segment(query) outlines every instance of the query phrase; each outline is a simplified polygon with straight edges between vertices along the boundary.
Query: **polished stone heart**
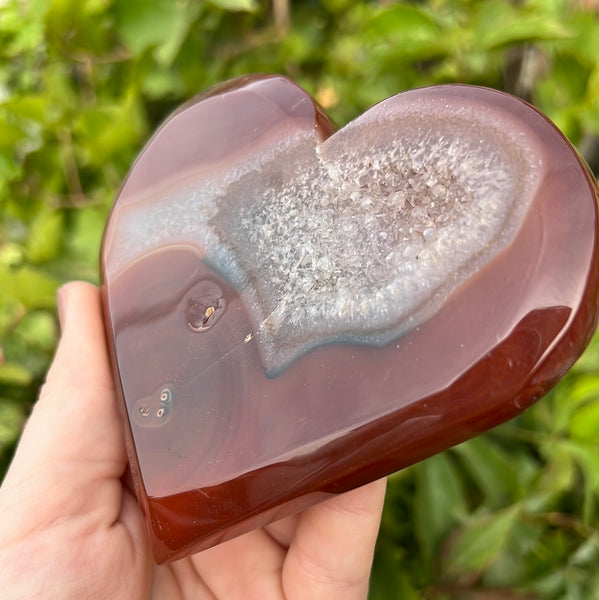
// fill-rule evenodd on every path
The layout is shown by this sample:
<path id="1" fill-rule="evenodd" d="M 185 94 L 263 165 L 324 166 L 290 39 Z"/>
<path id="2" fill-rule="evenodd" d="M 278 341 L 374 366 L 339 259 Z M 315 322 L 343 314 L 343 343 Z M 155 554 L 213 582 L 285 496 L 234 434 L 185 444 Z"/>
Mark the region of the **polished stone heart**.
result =
<path id="1" fill-rule="evenodd" d="M 414 462 L 512 417 L 540 396 L 572 365 L 591 335 L 597 316 L 596 234 L 596 185 L 573 149 L 545 118 L 524 102 L 493 90 L 464 86 L 443 86 L 407 92 L 382 102 L 338 132 L 305 91 L 283 77 L 250 77 L 219 87 L 182 108 L 155 134 L 132 169 L 116 201 L 105 235 L 102 255 L 106 317 L 115 373 L 127 418 L 131 464 L 158 560 L 174 558 L 230 537 L 309 504 L 329 493 L 345 490 Z"/>

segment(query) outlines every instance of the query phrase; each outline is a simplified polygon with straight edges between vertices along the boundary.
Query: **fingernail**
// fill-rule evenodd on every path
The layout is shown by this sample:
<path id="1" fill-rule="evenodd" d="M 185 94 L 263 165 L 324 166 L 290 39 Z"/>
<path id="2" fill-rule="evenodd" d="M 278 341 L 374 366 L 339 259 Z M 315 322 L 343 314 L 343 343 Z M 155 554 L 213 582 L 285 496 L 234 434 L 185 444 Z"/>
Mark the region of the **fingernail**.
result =
<path id="1" fill-rule="evenodd" d="M 59 321 L 61 330 L 64 330 L 66 321 L 67 302 L 68 296 L 66 286 L 63 286 L 58 290 L 57 295 L 57 305 Z"/>

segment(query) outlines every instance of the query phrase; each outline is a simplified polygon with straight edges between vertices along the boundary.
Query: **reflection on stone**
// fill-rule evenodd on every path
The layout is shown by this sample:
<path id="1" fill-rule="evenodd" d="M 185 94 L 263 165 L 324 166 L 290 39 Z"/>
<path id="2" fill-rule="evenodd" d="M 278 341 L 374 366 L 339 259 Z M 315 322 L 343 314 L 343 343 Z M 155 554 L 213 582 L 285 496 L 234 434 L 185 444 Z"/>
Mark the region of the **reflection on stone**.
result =
<path id="1" fill-rule="evenodd" d="M 343 491 L 406 466 L 511 418 L 545 393 L 578 358 L 593 331 L 597 316 L 597 187 L 574 150 L 544 117 L 522 101 L 495 91 L 467 86 L 441 86 L 404 93 L 382 102 L 337 133 L 307 93 L 283 77 L 247 77 L 218 88 L 180 109 L 153 137 L 134 166 L 115 203 L 104 237 L 102 260 L 107 327 L 113 349 L 115 375 L 129 419 L 129 443 L 156 558 L 161 561 L 180 557 L 299 509 L 331 493 Z"/>

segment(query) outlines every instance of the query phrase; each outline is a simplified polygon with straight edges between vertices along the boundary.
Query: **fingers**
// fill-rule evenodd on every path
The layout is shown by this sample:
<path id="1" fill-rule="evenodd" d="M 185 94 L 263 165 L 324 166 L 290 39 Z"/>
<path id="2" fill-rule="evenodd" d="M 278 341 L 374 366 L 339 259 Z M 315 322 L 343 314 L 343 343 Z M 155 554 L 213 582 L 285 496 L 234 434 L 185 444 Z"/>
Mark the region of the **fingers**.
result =
<path id="1" fill-rule="evenodd" d="M 63 516 L 69 516 L 69 511 L 81 512 L 90 504 L 98 501 L 112 503 L 112 496 L 121 492 L 115 485 L 109 490 L 110 498 L 97 497 L 99 482 L 118 479 L 125 468 L 126 456 L 122 428 L 118 414 L 107 355 L 101 309 L 99 290 L 90 284 L 72 283 L 62 288 L 60 299 L 63 305 L 61 312 L 62 335 L 53 364 L 26 426 L 3 488 L 19 487 L 18 493 L 12 493 L 10 497 L 35 499 L 42 495 L 47 498 L 46 506 L 51 513 L 52 504 Z"/>
<path id="2" fill-rule="evenodd" d="M 229 598 L 246 597 L 252 590 L 252 597 L 297 599 L 362 600 L 366 598 L 374 548 L 385 494 L 385 480 L 380 480 L 358 489 L 330 499 L 303 512 L 228 541 L 191 557 L 198 574 L 217 598 Z"/>
<path id="3" fill-rule="evenodd" d="M 54 360 L 23 436 L 23 445 L 28 450 L 30 445 L 35 446 L 35 452 L 56 460 L 96 461 L 100 460 L 119 461 L 123 470 L 125 465 L 125 451 L 107 354 L 101 308 L 99 289 L 89 284 L 76 282 L 67 285 L 60 291 L 62 304 L 61 317 L 63 332 Z"/>
<path id="4" fill-rule="evenodd" d="M 257 529 L 192 556 L 192 560 L 198 574 L 216 598 L 260 598 L 269 599 L 282 597 L 280 574 L 285 555 L 285 550 L 262 529 Z"/>
<path id="5" fill-rule="evenodd" d="M 290 545 L 293 539 L 299 522 L 301 518 L 301 512 L 278 520 L 267 525 L 265 529 L 269 536 L 281 546 L 287 549 Z"/>
<path id="6" fill-rule="evenodd" d="M 283 572 L 283 584 L 287 599 L 310 598 L 314 600 L 325 599 L 362 600 L 366 598 L 374 548 L 381 516 L 386 482 L 381 480 L 333 498 L 304 512 L 297 526 L 295 537 L 289 549 Z"/>
<path id="7" fill-rule="evenodd" d="M 72 282 L 60 289 L 58 297 L 62 334 L 55 358 L 47 377 L 48 384 L 52 384 L 57 380 L 60 385 L 69 385 L 79 388 L 100 388 L 112 390 L 112 381 L 106 348 L 105 337 L 99 289 L 90 284 L 79 282 Z"/>

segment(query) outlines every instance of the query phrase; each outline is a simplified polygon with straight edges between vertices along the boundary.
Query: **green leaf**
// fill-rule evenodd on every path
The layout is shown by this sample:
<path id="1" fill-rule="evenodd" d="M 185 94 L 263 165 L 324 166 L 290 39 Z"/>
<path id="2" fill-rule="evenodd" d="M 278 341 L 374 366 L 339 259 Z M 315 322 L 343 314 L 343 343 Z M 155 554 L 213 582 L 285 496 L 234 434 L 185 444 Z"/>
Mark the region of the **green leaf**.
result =
<path id="1" fill-rule="evenodd" d="M 0 339 L 7 335 L 18 323 L 24 314 L 25 310 L 21 303 L 13 298 L 11 299 L 3 299 L 0 303 Z"/>
<path id="2" fill-rule="evenodd" d="M 196 2 L 192 4 L 188 1 L 180 0 L 176 2 L 169 0 L 116 0 L 115 8 L 118 28 L 125 42 L 135 56 L 139 56 L 146 50 L 150 48 L 156 48 L 155 56 L 161 64 L 168 65 L 173 61 L 191 25 L 200 10 L 200 3 Z"/>
<path id="3" fill-rule="evenodd" d="M 474 25 L 475 43 L 477 47 L 489 50 L 526 42 L 545 40 L 560 40 L 573 35 L 572 31 L 561 22 L 543 13 L 533 11 L 517 10 L 511 3 L 492 1 L 486 1 L 479 4 L 480 12 Z"/>
<path id="4" fill-rule="evenodd" d="M 60 112 L 56 105 L 53 105 L 48 97 L 41 94 L 26 94 L 21 96 L 16 96 L 4 104 L 5 107 L 13 118 L 41 123 L 54 123 Z"/>
<path id="5" fill-rule="evenodd" d="M 397 549 L 388 543 L 384 544 L 379 543 L 376 548 L 371 577 L 371 581 L 368 600 L 418 600 L 421 598 L 410 581 L 409 574 L 402 568 L 400 559 L 397 555 Z"/>
<path id="6" fill-rule="evenodd" d="M 380 57 L 388 60 L 418 56 L 429 56 L 438 52 L 439 29 L 431 18 L 423 11 L 416 7 L 403 4 L 398 4 L 379 9 L 366 25 L 364 31 L 364 39 Z"/>
<path id="7" fill-rule="evenodd" d="M 86 110 L 81 112 L 73 128 L 73 135 L 81 162 L 85 166 L 98 168 L 117 161 L 125 152 L 128 159 L 132 161 L 134 157 L 132 150 L 141 143 L 141 139 L 146 133 L 146 125 L 144 112 L 135 94 L 131 93 L 111 104 L 106 102 L 99 106 L 93 106 Z"/>
<path id="8" fill-rule="evenodd" d="M 25 386 L 31 383 L 32 377 L 30 372 L 19 364 L 10 362 L 0 364 L 0 384 L 21 386 Z"/>
<path id="9" fill-rule="evenodd" d="M 97 282 L 99 269 L 98 262 L 101 242 L 108 211 L 106 207 L 100 206 L 72 212 L 68 220 L 70 234 L 65 243 L 66 258 L 68 258 L 71 272 L 76 273 L 78 277 Z"/>
<path id="10" fill-rule="evenodd" d="M 29 350 L 36 349 L 48 352 L 51 352 L 55 345 L 57 340 L 56 320 L 53 311 L 33 311 L 25 315 L 14 332 L 15 337 Z"/>
<path id="11" fill-rule="evenodd" d="M 520 486 L 517 467 L 513 459 L 509 456 L 498 446 L 494 444 L 487 437 L 481 436 L 457 446 L 452 450 L 462 459 L 465 469 L 470 472 L 474 480 L 483 493 L 489 506 L 496 507 L 502 506 L 506 501 L 513 500 L 519 497 Z"/>
<path id="12" fill-rule="evenodd" d="M 599 448 L 595 444 L 589 445 L 568 440 L 562 440 L 556 444 L 556 450 L 568 453 L 576 462 L 584 475 L 583 504 L 582 511 L 584 520 L 589 523 L 594 515 L 596 498 L 599 493 Z"/>
<path id="13" fill-rule="evenodd" d="M 210 0 L 210 3 L 224 10 L 231 11 L 240 11 L 251 12 L 257 9 L 258 5 L 256 0 Z"/>
<path id="14" fill-rule="evenodd" d="M 580 406 L 586 404 L 590 401 L 599 398 L 599 373 L 592 372 L 583 374 L 570 378 L 569 385 L 564 384 L 556 389 L 553 395 L 554 403 L 552 426 L 555 431 L 566 431 L 570 425 L 570 421 L 573 414 Z"/>
<path id="15" fill-rule="evenodd" d="M 12 242 L 5 242 L 0 245 L 0 265 L 6 268 L 15 268 L 22 264 L 24 259 L 24 250 L 20 244 Z"/>
<path id="16" fill-rule="evenodd" d="M 577 11 L 569 14 L 566 23 L 567 27 L 575 34 L 558 43 L 560 52 L 567 52 L 581 62 L 587 65 L 597 65 L 599 54 L 599 21 L 595 12 L 591 10 L 585 11 Z"/>
<path id="17" fill-rule="evenodd" d="M 2 52 L 9 56 L 15 56 L 22 53 L 34 52 L 45 44 L 44 18 L 51 0 L 30 0 L 26 3 L 6 2 L 0 6 L 0 31 L 10 33 L 10 42 L 4 45 Z"/>
<path id="18" fill-rule="evenodd" d="M 527 509 L 533 511 L 548 510 L 554 507 L 555 500 L 568 491 L 576 480 L 576 470 L 574 461 L 571 455 L 560 450 L 552 441 L 542 446 L 543 453 L 548 456 L 547 462 L 536 481 L 534 487 L 535 495 L 529 495 L 525 503 Z"/>
<path id="19" fill-rule="evenodd" d="M 45 206 L 36 215 L 30 227 L 27 246 L 27 256 L 32 263 L 39 263 L 46 262 L 56 257 L 60 249 L 62 241 L 64 220 L 62 211 L 54 209 L 54 210 Z"/>
<path id="20" fill-rule="evenodd" d="M 496 559 L 504 547 L 512 528 L 516 522 L 520 512 L 520 507 L 516 505 L 498 512 L 470 520 L 459 532 L 446 551 L 441 567 L 444 574 L 450 577 L 456 577 L 468 573 L 479 572 Z"/>
<path id="21" fill-rule="evenodd" d="M 582 355 L 575 364 L 571 372 L 575 373 L 584 372 L 588 372 L 593 374 L 597 374 L 597 370 L 599 363 L 599 332 L 596 332 L 586 349 Z M 597 83 L 597 98 L 599 102 L 599 80 Z"/>
<path id="22" fill-rule="evenodd" d="M 5 197 L 8 193 L 8 189 L 10 182 L 19 179 L 22 175 L 23 171 L 22 164 L 18 161 L 14 155 L 14 149 L 10 144 L 8 148 L 1 148 L 2 144 L 0 142 L 0 198 Z M 3 125 L 0 120 L 0 129 Z"/>
<path id="23" fill-rule="evenodd" d="M 579 408 L 572 416 L 570 422 L 569 431 L 572 438 L 593 443 L 599 443 L 599 398 L 596 401 L 585 405 Z"/>
<path id="24" fill-rule="evenodd" d="M 459 518 L 465 514 L 466 506 L 461 483 L 457 470 L 447 454 L 438 454 L 415 466 L 416 478 L 415 501 L 415 530 L 423 555 L 427 560 L 431 561 L 436 550 L 445 537 L 458 522 Z"/>
<path id="25" fill-rule="evenodd" d="M 22 428 L 25 419 L 22 408 L 17 404 L 5 398 L 0 398 L 0 450 L 13 443 L 18 437 Z"/>
<path id="26" fill-rule="evenodd" d="M 17 300 L 27 307 L 32 308 L 52 308 L 55 304 L 55 296 L 59 283 L 51 276 L 27 266 L 14 270 L 0 265 L 0 302 L 6 302 L 10 299 Z"/>
<path id="27" fill-rule="evenodd" d="M 10 115 L 0 107 L 0 151 L 5 150 L 11 150 L 24 139 L 25 134 L 19 126 L 10 122 Z"/>
<path id="28" fill-rule="evenodd" d="M 595 533 L 581 544 L 571 556 L 569 562 L 570 565 L 583 566 L 587 565 L 593 567 L 599 563 L 599 534 Z"/>

